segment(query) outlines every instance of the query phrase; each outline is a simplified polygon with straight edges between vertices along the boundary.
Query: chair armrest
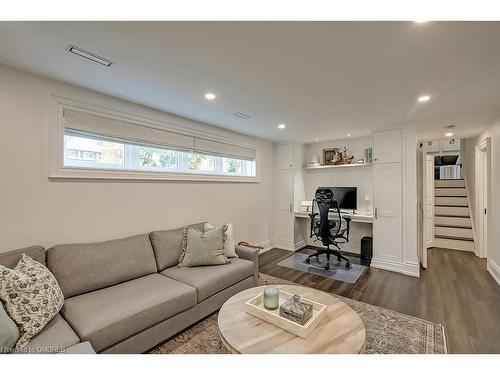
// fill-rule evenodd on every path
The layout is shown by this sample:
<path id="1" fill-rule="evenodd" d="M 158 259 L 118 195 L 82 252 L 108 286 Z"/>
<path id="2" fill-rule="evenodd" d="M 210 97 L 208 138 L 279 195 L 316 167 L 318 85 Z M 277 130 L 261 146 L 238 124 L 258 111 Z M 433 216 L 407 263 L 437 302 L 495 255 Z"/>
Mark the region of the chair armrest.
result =
<path id="1" fill-rule="evenodd" d="M 255 287 L 258 283 L 258 263 L 259 249 L 256 249 L 243 246 L 236 246 L 235 251 L 236 249 L 236 253 L 240 258 L 251 261 L 254 263 L 254 281 Z"/>

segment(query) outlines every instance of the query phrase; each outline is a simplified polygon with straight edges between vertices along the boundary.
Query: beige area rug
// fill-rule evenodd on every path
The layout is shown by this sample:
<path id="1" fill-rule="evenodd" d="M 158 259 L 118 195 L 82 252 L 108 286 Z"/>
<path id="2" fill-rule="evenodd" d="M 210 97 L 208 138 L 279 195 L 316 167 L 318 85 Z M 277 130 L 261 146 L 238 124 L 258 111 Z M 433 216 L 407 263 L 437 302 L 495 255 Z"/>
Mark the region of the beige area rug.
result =
<path id="1" fill-rule="evenodd" d="M 442 325 L 434 323 L 417 318 L 336 295 L 340 299 L 346 303 L 359 314 L 365 325 L 366 333 L 365 354 L 443 354 L 447 353 L 444 329 Z M 224 354 L 225 350 L 218 333 L 217 322 L 217 312 L 198 323 L 151 351 L 152 354 Z M 259 285 L 284 284 L 295 284 L 292 282 L 264 274 L 259 274 Z"/>

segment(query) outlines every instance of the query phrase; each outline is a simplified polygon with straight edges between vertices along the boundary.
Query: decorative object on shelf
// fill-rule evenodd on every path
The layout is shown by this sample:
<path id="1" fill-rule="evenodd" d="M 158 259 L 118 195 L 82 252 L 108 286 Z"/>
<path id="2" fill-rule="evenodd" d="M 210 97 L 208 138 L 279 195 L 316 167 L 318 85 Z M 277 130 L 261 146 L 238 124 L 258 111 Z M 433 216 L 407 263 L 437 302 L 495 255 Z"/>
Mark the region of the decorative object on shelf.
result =
<path id="1" fill-rule="evenodd" d="M 299 324 L 304 325 L 312 317 L 313 313 L 313 307 L 311 304 L 300 302 L 300 296 L 295 293 L 291 299 L 284 303 L 280 307 L 280 316 L 295 322 Z"/>
<path id="2" fill-rule="evenodd" d="M 372 163 L 372 157 L 373 153 L 372 152 L 372 148 L 366 148 L 364 151 L 365 155 L 365 159 L 366 163 Z"/>
<path id="3" fill-rule="evenodd" d="M 263 303 L 265 308 L 269 310 L 274 310 L 278 309 L 279 305 L 279 291 L 277 288 L 273 287 L 268 287 L 264 289 L 263 294 Z"/>
<path id="4" fill-rule="evenodd" d="M 363 159 L 358 159 L 357 162 L 359 164 L 364 164 L 365 162 L 365 160 Z"/>
<path id="5" fill-rule="evenodd" d="M 310 166 L 320 165 L 319 157 L 317 155 L 313 155 L 311 156 L 310 156 L 308 164 Z"/>
<path id="6" fill-rule="evenodd" d="M 339 165 L 352 164 L 354 157 L 348 152 L 345 146 L 342 151 L 341 148 L 323 149 L 323 165 Z"/>
<path id="7" fill-rule="evenodd" d="M 323 165 L 334 165 L 339 164 L 340 158 L 340 149 L 336 148 L 331 148 L 333 149 L 324 149 L 323 152 Z"/>
<path id="8" fill-rule="evenodd" d="M 371 200 L 371 196 L 369 194 L 365 194 L 364 198 L 365 204 L 365 212 L 367 213 L 371 212 L 370 202 Z"/>

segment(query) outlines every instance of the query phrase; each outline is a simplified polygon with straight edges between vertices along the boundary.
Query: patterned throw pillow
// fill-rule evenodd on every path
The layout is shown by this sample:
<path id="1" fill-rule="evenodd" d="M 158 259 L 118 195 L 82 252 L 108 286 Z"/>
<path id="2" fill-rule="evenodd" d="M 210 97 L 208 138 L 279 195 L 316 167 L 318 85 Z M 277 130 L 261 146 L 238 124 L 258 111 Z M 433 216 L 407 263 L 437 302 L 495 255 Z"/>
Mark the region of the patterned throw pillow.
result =
<path id="1" fill-rule="evenodd" d="M 210 265 L 220 265 L 230 262 L 228 258 L 224 255 L 224 243 L 226 234 L 227 226 L 220 227 L 204 232 L 191 228 L 185 228 L 183 232 L 183 252 L 180 258 L 178 267 L 188 267 Z"/>
<path id="2" fill-rule="evenodd" d="M 21 336 L 16 345 L 17 350 L 27 345 L 30 339 L 43 329 L 48 322 L 57 314 L 62 307 L 64 302 L 64 296 L 54 276 L 46 267 L 24 254 L 22 258 L 14 269 L 10 269 L 0 265 L 0 298 L 4 304 L 6 311 L 19 327 Z"/>

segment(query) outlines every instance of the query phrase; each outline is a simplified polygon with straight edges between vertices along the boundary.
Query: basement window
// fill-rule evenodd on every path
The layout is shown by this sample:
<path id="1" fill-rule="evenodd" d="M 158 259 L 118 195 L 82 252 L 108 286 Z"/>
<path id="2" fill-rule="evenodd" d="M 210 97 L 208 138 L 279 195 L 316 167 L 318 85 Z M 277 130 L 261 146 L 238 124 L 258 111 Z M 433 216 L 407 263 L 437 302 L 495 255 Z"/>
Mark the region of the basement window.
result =
<path id="1" fill-rule="evenodd" d="M 258 182 L 257 163 L 257 150 L 253 147 L 235 144 L 226 140 L 205 138 L 203 134 L 195 135 L 140 123 L 109 117 L 95 113 L 64 108 L 62 126 L 62 159 L 57 169 L 51 174 L 50 178 L 91 178 L 114 179 L 178 180 L 202 180 L 248 182 Z"/>

